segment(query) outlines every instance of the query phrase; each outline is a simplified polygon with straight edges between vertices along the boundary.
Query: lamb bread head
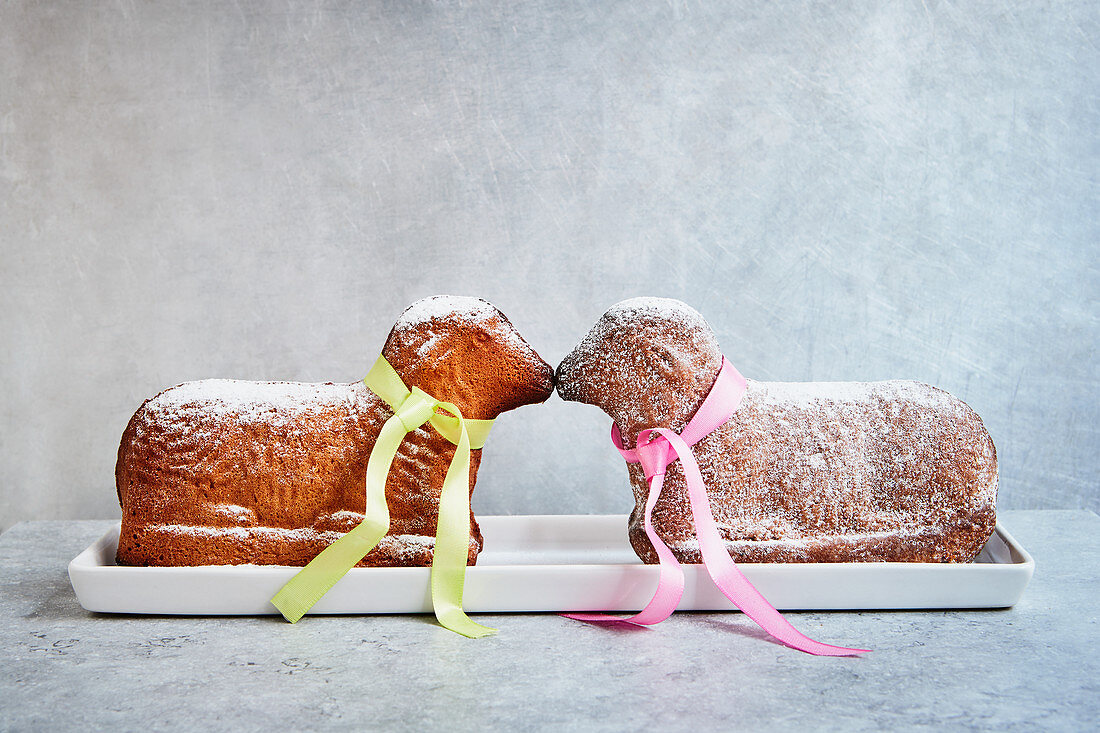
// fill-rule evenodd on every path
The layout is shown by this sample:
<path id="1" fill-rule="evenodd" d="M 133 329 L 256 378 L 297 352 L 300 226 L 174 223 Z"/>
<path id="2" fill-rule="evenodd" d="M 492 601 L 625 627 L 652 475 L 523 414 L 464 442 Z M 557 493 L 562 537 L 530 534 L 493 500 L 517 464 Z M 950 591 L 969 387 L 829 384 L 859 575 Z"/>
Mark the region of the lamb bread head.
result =
<path id="1" fill-rule="evenodd" d="M 316 384 L 204 379 L 172 387 L 147 400 L 132 417 L 121 439 L 116 468 L 116 484 L 123 516 L 117 559 L 123 565 L 275 564 L 301 566 L 363 519 L 365 466 L 382 426 L 394 412 L 361 382 Z M 445 296 L 416 301 L 401 315 L 390 333 L 382 352 L 409 389 L 417 386 L 435 398 L 454 403 L 466 418 L 489 419 L 508 409 L 543 401 L 552 393 L 552 371 L 497 308 L 480 299 Z M 385 489 L 391 520 L 388 535 L 361 561 L 360 566 L 429 565 L 432 560 L 440 490 L 456 447 L 426 424 L 407 435 L 393 462 Z M 474 563 L 483 539 L 471 511 L 469 562 Z M 470 491 L 474 487 L 482 450 L 471 450 Z"/>
<path id="2" fill-rule="evenodd" d="M 694 446 L 713 514 L 730 554 L 739 562 L 967 561 L 975 557 L 996 526 L 997 452 L 981 420 L 966 404 L 937 388 L 914 381 L 799 383 L 749 381 L 739 409 L 726 422 Z M 627 447 L 634 447 L 639 431 L 658 426 L 681 432 L 710 391 L 722 363 L 714 331 L 697 312 L 679 301 L 640 297 L 619 303 L 607 311 L 557 369 L 557 390 L 564 399 L 597 405 L 616 421 Z M 653 518 L 656 531 L 682 563 L 702 562 L 680 461 L 669 466 Z M 636 552 L 646 563 L 658 560 L 642 526 L 648 486 L 639 464 L 627 464 L 636 502 L 629 523 L 629 536 Z"/>
<path id="3" fill-rule="evenodd" d="M 627 444 L 633 445 L 640 430 L 656 426 L 682 430 L 705 398 L 721 367 L 722 354 L 712 329 L 696 310 L 678 300 L 659 298 L 635 298 L 617 303 L 609 309 L 558 367 L 556 377 L 558 394 L 564 399 L 596 405 L 609 414 L 619 427 Z"/>
<path id="4" fill-rule="evenodd" d="M 553 370 L 524 339 L 501 311 L 484 299 L 452 296 L 435 296 L 416 301 L 405 310 L 394 325 L 386 341 L 382 354 L 409 386 L 417 386 L 437 399 L 454 403 L 466 418 L 492 419 L 501 413 L 525 405 L 545 401 L 553 391 Z"/>

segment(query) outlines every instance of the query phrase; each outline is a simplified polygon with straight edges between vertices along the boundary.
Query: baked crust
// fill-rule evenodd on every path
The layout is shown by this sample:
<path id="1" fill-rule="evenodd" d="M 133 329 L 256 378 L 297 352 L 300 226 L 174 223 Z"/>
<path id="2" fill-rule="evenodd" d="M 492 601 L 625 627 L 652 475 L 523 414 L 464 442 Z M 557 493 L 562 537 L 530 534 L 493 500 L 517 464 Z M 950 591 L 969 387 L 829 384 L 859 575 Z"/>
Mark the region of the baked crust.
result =
<path id="1" fill-rule="evenodd" d="M 714 517 L 731 556 L 739 562 L 841 562 L 864 561 L 959 562 L 973 560 L 994 530 L 997 480 L 996 450 L 980 418 L 967 405 L 940 389 L 912 381 L 857 383 L 773 383 L 748 380 L 747 392 L 733 417 L 694 447 Z M 721 353 L 712 329 L 698 313 L 678 301 L 635 299 L 614 306 L 558 368 L 558 390 L 564 398 L 598 405 L 616 420 L 627 446 L 633 446 L 640 430 L 658 425 L 680 432 L 705 398 L 721 367 Z M 655 530 L 682 563 L 701 563 L 681 465 L 677 461 L 669 467 L 653 518 Z M 648 487 L 639 464 L 627 464 L 636 504 L 629 521 L 629 539 L 642 561 L 655 564 L 658 558 L 641 525 Z"/>
<path id="2" fill-rule="evenodd" d="M 167 389 L 145 402 L 131 419 L 120 441 L 115 481 L 123 517 L 117 560 L 120 564 L 178 566 L 221 564 L 302 565 L 363 519 L 365 471 L 369 454 L 391 409 L 360 382 L 347 384 L 203 380 Z M 465 418 L 491 419 L 506 410 L 547 399 L 552 390 L 552 371 L 495 307 L 477 299 L 441 297 L 416 302 L 402 315 L 388 337 L 383 354 L 406 383 L 457 405 Z M 397 453 L 385 486 L 391 521 L 388 534 L 358 565 L 362 566 L 426 566 L 432 563 L 440 490 L 455 447 L 427 424 L 408 434 Z M 475 562 L 484 540 L 471 511 L 469 563 Z M 475 486 L 482 450 L 471 450 L 470 492 Z"/>

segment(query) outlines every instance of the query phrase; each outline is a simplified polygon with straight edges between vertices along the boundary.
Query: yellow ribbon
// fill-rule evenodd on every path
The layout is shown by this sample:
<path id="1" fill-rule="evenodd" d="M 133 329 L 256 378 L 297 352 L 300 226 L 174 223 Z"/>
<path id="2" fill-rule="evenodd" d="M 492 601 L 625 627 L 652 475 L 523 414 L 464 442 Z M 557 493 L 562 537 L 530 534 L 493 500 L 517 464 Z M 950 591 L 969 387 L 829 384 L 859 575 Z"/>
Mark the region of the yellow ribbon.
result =
<path id="1" fill-rule="evenodd" d="M 327 547 L 299 572 L 270 600 L 288 621 L 295 623 L 384 537 L 389 528 L 389 513 L 385 497 L 385 484 L 394 457 L 405 436 L 427 422 L 456 447 L 441 489 L 431 579 L 433 608 L 440 625 L 474 639 L 497 632 L 469 619 L 461 607 L 469 547 L 469 484 L 470 450 L 483 448 L 493 421 L 464 419 L 455 405 L 437 400 L 415 386 L 410 391 L 390 364 L 381 355 L 364 380 L 365 384 L 395 411 L 384 424 L 368 459 L 366 474 L 366 512 L 362 522 Z"/>

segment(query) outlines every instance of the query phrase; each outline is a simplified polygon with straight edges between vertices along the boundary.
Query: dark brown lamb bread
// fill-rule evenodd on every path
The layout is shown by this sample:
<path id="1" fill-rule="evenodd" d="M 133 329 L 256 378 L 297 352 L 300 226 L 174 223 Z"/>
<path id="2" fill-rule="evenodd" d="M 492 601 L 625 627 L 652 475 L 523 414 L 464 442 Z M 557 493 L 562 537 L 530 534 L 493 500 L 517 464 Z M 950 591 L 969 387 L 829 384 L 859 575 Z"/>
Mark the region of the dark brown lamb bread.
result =
<path id="1" fill-rule="evenodd" d="M 169 388 L 144 403 L 130 421 L 122 437 L 116 468 L 116 484 L 123 515 L 117 559 L 120 564 L 174 566 L 222 564 L 304 565 L 338 537 L 362 521 L 365 506 L 364 477 L 370 451 L 391 409 L 360 382 L 347 384 L 203 380 Z M 417 386 L 435 398 L 455 403 L 466 418 L 490 419 L 507 410 L 546 400 L 552 391 L 552 371 L 499 310 L 481 299 L 440 296 L 415 302 L 399 317 L 382 352 L 409 388 Z M 360 566 L 428 566 L 432 561 L 440 490 L 455 447 L 427 424 L 409 434 L 396 455 L 385 489 L 392 522 L 388 533 Z M 482 535 L 471 511 L 469 563 L 473 564 L 482 545 Z M 474 486 L 482 451 L 471 451 L 470 491 Z"/>
<path id="2" fill-rule="evenodd" d="M 995 504 L 998 479 L 995 448 L 980 418 L 967 405 L 938 388 L 912 381 L 821 383 L 749 382 L 742 403 L 732 418 L 694 447 L 716 522 L 732 556 L 738 562 L 834 562 L 867 561 L 961 562 L 973 560 L 995 528 Z M 712 329 L 698 312 L 677 300 L 638 298 L 614 305 L 558 367 L 557 388 L 562 398 L 599 406 L 615 420 L 627 447 L 633 447 L 641 429 L 658 426 L 681 432 L 717 379 L 722 355 Z M 671 464 L 653 515 L 656 531 L 682 563 L 701 563 L 681 465 Z M 648 487 L 639 464 L 628 465 L 636 502 L 629 524 L 629 537 L 640 559 L 651 564 L 658 559 L 641 526 Z"/>

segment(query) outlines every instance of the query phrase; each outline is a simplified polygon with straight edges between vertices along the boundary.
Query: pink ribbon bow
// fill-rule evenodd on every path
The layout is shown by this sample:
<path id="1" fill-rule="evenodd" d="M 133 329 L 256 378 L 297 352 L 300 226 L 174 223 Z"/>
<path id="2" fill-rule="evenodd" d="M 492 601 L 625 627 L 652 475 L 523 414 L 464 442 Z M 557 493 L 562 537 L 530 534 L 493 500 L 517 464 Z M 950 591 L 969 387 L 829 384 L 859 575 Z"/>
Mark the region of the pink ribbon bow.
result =
<path id="1" fill-rule="evenodd" d="M 691 447 L 727 421 L 739 407 L 747 386 L 744 378 L 725 357 L 715 383 L 699 409 L 680 434 L 666 428 L 652 428 L 640 431 L 635 450 L 625 449 L 617 424 L 612 426 L 612 442 L 628 462 L 641 464 L 649 487 L 644 516 L 644 529 L 657 554 L 660 563 L 658 585 L 653 598 L 639 613 L 626 618 L 597 614 L 569 613 L 567 617 L 583 621 L 617 620 L 636 624 L 651 625 L 667 619 L 678 605 L 684 590 L 684 572 L 671 551 L 653 529 L 652 513 L 661 491 L 666 468 L 678 458 L 682 464 L 693 518 L 704 564 L 714 583 L 729 600 L 770 635 L 792 648 L 815 655 L 834 656 L 857 655 L 871 650 L 843 648 L 815 641 L 795 629 L 760 593 L 739 570 L 726 549 L 712 514 L 702 477 Z"/>

